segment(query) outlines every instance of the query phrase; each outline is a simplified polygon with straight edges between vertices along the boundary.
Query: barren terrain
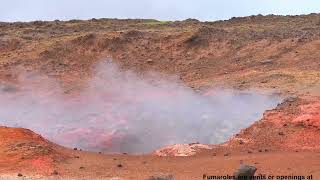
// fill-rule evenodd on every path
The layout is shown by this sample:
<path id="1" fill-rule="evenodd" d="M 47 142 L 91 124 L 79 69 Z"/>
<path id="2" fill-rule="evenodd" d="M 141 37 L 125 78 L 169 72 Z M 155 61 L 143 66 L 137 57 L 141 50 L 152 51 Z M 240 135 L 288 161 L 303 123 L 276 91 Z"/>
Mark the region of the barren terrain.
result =
<path id="1" fill-rule="evenodd" d="M 214 22 L 201 22 L 192 19 L 176 22 L 167 22 L 152 20 L 133 20 L 99 19 L 44 22 L 40 21 L 25 23 L 0 23 L 0 87 L 5 91 L 15 91 L 4 84 L 15 84 L 19 86 L 18 80 L 20 71 L 41 73 L 58 80 L 65 94 L 72 96 L 79 92 L 93 73 L 92 67 L 104 60 L 111 59 L 123 69 L 129 69 L 141 75 L 151 71 L 175 76 L 194 90 L 205 89 L 209 87 L 221 87 L 239 89 L 254 89 L 276 91 L 286 99 L 274 109 L 265 112 L 263 118 L 252 125 L 236 134 L 225 143 L 217 145 L 208 145 L 194 144 L 171 146 L 146 155 L 109 154 L 88 152 L 66 148 L 50 142 L 30 130 L 0 126 L 0 179 L 19 178 L 18 173 L 27 178 L 39 179 L 43 178 L 84 179 L 148 179 L 151 175 L 172 174 L 175 179 L 202 179 L 203 174 L 212 175 L 232 175 L 241 160 L 258 168 L 257 174 L 288 175 L 313 175 L 313 179 L 320 179 L 320 14 L 311 14 L 300 16 L 253 16 Z M 196 152 L 194 156 L 175 157 L 175 155 L 190 155 L 190 151 Z"/>

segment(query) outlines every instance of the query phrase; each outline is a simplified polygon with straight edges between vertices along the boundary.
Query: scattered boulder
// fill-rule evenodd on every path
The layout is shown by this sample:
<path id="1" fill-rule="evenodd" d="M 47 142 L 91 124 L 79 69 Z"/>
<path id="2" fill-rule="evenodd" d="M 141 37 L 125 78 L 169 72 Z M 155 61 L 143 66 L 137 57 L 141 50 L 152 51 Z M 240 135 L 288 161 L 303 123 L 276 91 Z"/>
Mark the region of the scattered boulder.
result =
<path id="1" fill-rule="evenodd" d="M 96 22 L 100 21 L 99 20 L 95 18 L 92 18 L 91 21 Z"/>
<path id="2" fill-rule="evenodd" d="M 229 153 L 225 153 L 224 156 L 229 156 L 231 154 Z"/>
<path id="3" fill-rule="evenodd" d="M 255 166 L 245 165 L 241 162 L 239 169 L 234 173 L 235 179 L 238 180 L 247 180 L 251 179 L 250 177 L 254 176 L 254 175 L 257 170 L 257 168 Z"/>

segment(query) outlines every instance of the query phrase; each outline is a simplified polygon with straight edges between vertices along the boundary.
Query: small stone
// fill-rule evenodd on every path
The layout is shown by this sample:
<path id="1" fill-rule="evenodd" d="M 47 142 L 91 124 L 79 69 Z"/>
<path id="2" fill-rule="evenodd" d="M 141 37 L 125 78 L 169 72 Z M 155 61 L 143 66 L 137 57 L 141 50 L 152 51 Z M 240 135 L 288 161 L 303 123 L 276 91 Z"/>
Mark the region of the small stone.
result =
<path id="1" fill-rule="evenodd" d="M 277 133 L 281 136 L 283 136 L 285 134 L 282 132 Z"/>
<path id="2" fill-rule="evenodd" d="M 148 59 L 147 62 L 148 63 L 150 64 L 154 62 L 153 61 L 152 59 Z"/>
<path id="3" fill-rule="evenodd" d="M 273 60 L 269 59 L 265 59 L 267 60 L 263 60 L 262 59 L 261 64 L 265 65 L 268 64 L 272 64 L 273 62 Z"/>
<path id="4" fill-rule="evenodd" d="M 231 153 L 228 153 L 224 154 L 224 156 L 229 156 L 230 154 Z"/>
<path id="5" fill-rule="evenodd" d="M 239 140 L 239 144 L 241 145 L 245 143 L 244 142 L 243 140 Z"/>
<path id="6" fill-rule="evenodd" d="M 86 168 L 82 166 L 78 169 L 84 169 Z"/>
<path id="7" fill-rule="evenodd" d="M 122 168 L 124 166 L 122 164 L 118 164 L 117 167 Z"/>
<path id="8" fill-rule="evenodd" d="M 200 142 L 192 142 L 194 143 L 189 143 L 190 146 L 200 144 Z"/>
<path id="9" fill-rule="evenodd" d="M 260 148 L 259 152 L 263 152 Z"/>
<path id="10" fill-rule="evenodd" d="M 149 177 L 149 180 L 173 180 L 174 178 L 173 179 L 173 175 L 169 174 L 169 175 L 164 174 L 160 174 L 158 175 L 154 175 Z"/>
<path id="11" fill-rule="evenodd" d="M 284 102 L 287 102 L 292 103 L 296 101 L 298 99 L 294 97 L 289 97 L 285 99 Z"/>
<path id="12" fill-rule="evenodd" d="M 16 145 L 17 147 L 21 147 L 25 145 L 25 143 L 21 143 Z"/>
<path id="13" fill-rule="evenodd" d="M 54 170 L 52 173 L 52 175 L 58 175 L 59 174 L 57 170 Z"/>
<path id="14" fill-rule="evenodd" d="M 24 176 L 20 173 L 19 172 L 17 176 L 19 177 L 21 177 Z"/>
<path id="15" fill-rule="evenodd" d="M 253 152 L 249 150 L 248 152 L 249 154 L 253 153 Z"/>
<path id="16" fill-rule="evenodd" d="M 77 148 L 72 149 L 75 150 L 77 150 Z"/>
<path id="17" fill-rule="evenodd" d="M 79 159 L 80 157 L 79 156 L 75 156 L 75 158 Z"/>

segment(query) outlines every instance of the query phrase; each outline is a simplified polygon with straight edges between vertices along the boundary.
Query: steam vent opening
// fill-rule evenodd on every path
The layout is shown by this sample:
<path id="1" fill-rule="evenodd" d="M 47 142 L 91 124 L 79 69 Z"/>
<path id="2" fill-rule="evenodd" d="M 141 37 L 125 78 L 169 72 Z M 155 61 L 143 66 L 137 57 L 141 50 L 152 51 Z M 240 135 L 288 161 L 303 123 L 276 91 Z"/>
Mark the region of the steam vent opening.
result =
<path id="1" fill-rule="evenodd" d="M 76 147 L 84 150 L 134 154 L 147 153 L 168 145 L 198 142 L 205 144 L 213 144 L 222 143 L 242 129 L 247 127 L 262 117 L 263 112 L 269 109 L 273 109 L 282 99 L 273 93 L 266 93 L 265 91 L 251 90 L 242 91 L 218 88 L 208 89 L 197 92 L 172 77 L 167 77 L 153 72 L 143 76 L 139 76 L 132 72 L 120 70 L 114 63 L 108 61 L 98 65 L 93 76 L 81 91 L 73 94 L 66 94 L 58 81 L 38 74 L 19 73 L 18 85 L 0 83 L 0 124 L 7 126 L 28 128 L 54 142 L 71 148 Z"/>

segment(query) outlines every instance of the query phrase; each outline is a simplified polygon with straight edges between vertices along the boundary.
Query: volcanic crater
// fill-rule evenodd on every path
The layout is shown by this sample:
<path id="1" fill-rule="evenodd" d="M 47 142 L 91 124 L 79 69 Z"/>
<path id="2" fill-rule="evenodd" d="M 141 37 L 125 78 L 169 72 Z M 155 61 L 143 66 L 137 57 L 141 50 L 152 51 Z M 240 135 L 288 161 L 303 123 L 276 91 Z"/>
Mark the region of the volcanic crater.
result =
<path id="1" fill-rule="evenodd" d="M 179 179 L 199 179 L 204 173 L 231 174 L 241 160 L 256 164 L 259 173 L 298 174 L 319 176 L 320 103 L 320 54 L 319 13 L 299 16 L 255 16 L 236 18 L 227 21 L 205 22 L 190 19 L 185 21 L 165 22 L 153 20 L 129 20 L 103 19 L 60 21 L 38 21 L 26 23 L 0 23 L 0 126 L 0 178 L 11 178 L 16 174 L 32 178 L 100 179 L 105 178 L 132 179 L 145 179 L 159 173 L 170 174 Z"/>

